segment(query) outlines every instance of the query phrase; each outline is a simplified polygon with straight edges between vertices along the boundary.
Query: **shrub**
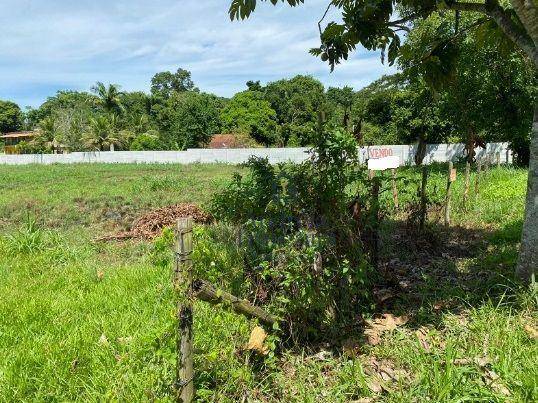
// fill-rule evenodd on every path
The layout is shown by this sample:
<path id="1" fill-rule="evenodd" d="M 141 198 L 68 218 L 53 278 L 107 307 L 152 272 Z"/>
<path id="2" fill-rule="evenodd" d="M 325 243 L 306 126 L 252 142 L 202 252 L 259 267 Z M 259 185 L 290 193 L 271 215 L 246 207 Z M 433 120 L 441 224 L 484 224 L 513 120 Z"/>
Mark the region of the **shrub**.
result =
<path id="1" fill-rule="evenodd" d="M 249 173 L 244 176 L 236 174 L 228 187 L 214 197 L 211 210 L 217 219 L 237 225 L 240 234 L 238 241 L 244 264 L 244 277 L 249 286 L 249 298 L 265 304 L 273 311 L 285 319 L 292 334 L 314 338 L 320 335 L 320 331 L 333 330 L 358 308 L 366 295 L 366 285 L 369 268 L 360 237 L 360 230 L 367 221 L 367 216 L 354 218 L 349 209 L 359 190 L 364 190 L 364 172 L 359 165 L 356 142 L 348 133 L 336 131 L 319 139 L 308 161 L 298 165 L 288 164 L 270 165 L 267 159 L 253 158 L 245 165 Z"/>

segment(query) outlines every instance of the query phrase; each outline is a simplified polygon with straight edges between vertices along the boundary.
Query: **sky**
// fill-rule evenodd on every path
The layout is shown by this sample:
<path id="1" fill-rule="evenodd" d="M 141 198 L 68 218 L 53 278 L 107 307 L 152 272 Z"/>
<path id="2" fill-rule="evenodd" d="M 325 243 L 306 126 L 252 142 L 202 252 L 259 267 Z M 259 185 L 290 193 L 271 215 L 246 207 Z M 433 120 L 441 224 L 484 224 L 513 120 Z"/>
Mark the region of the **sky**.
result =
<path id="1" fill-rule="evenodd" d="M 379 53 L 359 49 L 332 73 L 327 65 L 308 53 L 308 49 L 320 45 L 317 24 L 327 4 L 327 0 L 307 0 L 305 5 L 293 9 L 283 4 L 274 7 L 268 3 L 259 2 L 256 12 L 246 21 L 231 23 L 227 11 L 231 0 L 0 0 L 0 7 L 0 99 L 9 99 L 23 106 L 37 107 L 49 96 L 66 89 L 88 91 L 96 81 L 119 84 L 124 91 L 149 91 L 151 77 L 159 71 L 175 71 L 179 67 L 189 70 L 196 85 L 203 91 L 227 97 L 245 89 L 247 80 L 259 80 L 264 83 L 301 74 L 310 74 L 322 81 L 326 86 L 351 86 L 358 90 L 385 74 L 394 73 L 395 69 L 381 63 Z"/>

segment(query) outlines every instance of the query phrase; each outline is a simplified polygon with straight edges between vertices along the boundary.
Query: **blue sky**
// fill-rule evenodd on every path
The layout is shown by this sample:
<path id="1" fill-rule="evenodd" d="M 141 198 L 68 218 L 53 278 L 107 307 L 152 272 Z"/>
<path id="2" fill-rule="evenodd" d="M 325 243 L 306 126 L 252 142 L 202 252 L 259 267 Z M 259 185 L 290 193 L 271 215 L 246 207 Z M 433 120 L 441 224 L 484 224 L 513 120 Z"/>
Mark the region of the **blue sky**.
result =
<path id="1" fill-rule="evenodd" d="M 328 86 L 349 85 L 359 89 L 384 74 L 394 72 L 393 68 L 381 64 L 379 54 L 360 49 L 344 64 L 331 74 L 327 65 L 308 54 L 308 49 L 319 44 L 317 23 L 324 10 L 327 0 L 307 0 L 305 5 L 292 9 L 283 5 L 275 7 L 261 2 L 251 19 L 243 22 L 230 22 L 227 13 L 229 0 L 2 0 L 0 4 L 0 99 L 10 99 L 22 106 L 38 106 L 50 95 L 61 89 L 87 90 L 97 81 L 120 84 L 123 90 L 139 90 L 148 91 L 151 78 L 156 72 L 184 68 L 191 71 L 196 84 L 201 90 L 228 97 L 244 89 L 247 80 L 259 80 L 263 83 L 298 74 L 311 74 Z"/>

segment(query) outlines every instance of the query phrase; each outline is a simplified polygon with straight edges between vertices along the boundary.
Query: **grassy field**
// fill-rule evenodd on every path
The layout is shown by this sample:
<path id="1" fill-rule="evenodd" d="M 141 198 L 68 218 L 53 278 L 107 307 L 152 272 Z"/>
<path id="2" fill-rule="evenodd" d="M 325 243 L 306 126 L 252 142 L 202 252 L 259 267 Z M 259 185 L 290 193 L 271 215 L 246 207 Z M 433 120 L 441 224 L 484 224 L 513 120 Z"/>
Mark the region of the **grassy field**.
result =
<path id="1" fill-rule="evenodd" d="M 151 209 L 179 202 L 192 202 L 205 206 L 213 193 L 229 179 L 236 168 L 222 165 L 147 165 L 75 165 L 53 166 L 0 167 L 0 361 L 0 401 L 171 401 L 175 362 L 174 337 L 174 298 L 171 286 L 171 269 L 157 265 L 151 258 L 153 246 L 150 242 L 105 243 L 92 241 L 101 235 L 126 229 L 137 216 Z M 309 402 L 380 401 L 538 401 L 538 346 L 531 332 L 537 328 L 537 292 L 520 286 L 512 277 L 520 234 L 527 172 L 511 168 L 495 168 L 482 176 L 478 195 L 473 190 L 467 207 L 461 203 L 463 188 L 461 177 L 455 184 L 453 226 L 450 230 L 437 223 L 437 213 L 431 212 L 428 237 L 409 235 L 398 214 L 391 214 L 384 225 L 382 267 L 386 270 L 406 269 L 405 280 L 410 283 L 400 294 L 372 308 L 368 315 L 387 313 L 410 316 L 409 322 L 383 333 L 378 344 L 369 345 L 361 333 L 345 335 L 339 340 L 320 345 L 295 347 L 262 361 L 242 352 L 253 324 L 222 309 L 197 303 L 195 307 L 195 383 L 199 401 L 286 401 Z M 446 184 L 445 167 L 433 167 L 428 190 L 433 202 L 442 200 Z M 414 169 L 404 169 L 400 183 L 409 182 L 400 196 L 402 204 L 412 199 L 420 173 Z M 390 190 L 383 193 L 384 203 L 390 207 Z"/>

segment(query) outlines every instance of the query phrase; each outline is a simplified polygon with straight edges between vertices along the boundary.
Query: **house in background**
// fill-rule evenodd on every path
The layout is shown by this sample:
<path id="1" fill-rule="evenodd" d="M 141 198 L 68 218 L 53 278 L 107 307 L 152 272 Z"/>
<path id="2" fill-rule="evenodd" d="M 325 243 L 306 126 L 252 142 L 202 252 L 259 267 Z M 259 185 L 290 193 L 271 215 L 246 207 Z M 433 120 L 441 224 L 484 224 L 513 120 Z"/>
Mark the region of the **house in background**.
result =
<path id="1" fill-rule="evenodd" d="M 2 140 L 4 144 L 4 152 L 7 154 L 17 154 L 18 152 L 16 146 L 22 142 L 28 142 L 37 136 L 37 131 L 22 131 L 20 132 L 13 132 L 4 134 L 0 136 L 0 140 Z"/>

